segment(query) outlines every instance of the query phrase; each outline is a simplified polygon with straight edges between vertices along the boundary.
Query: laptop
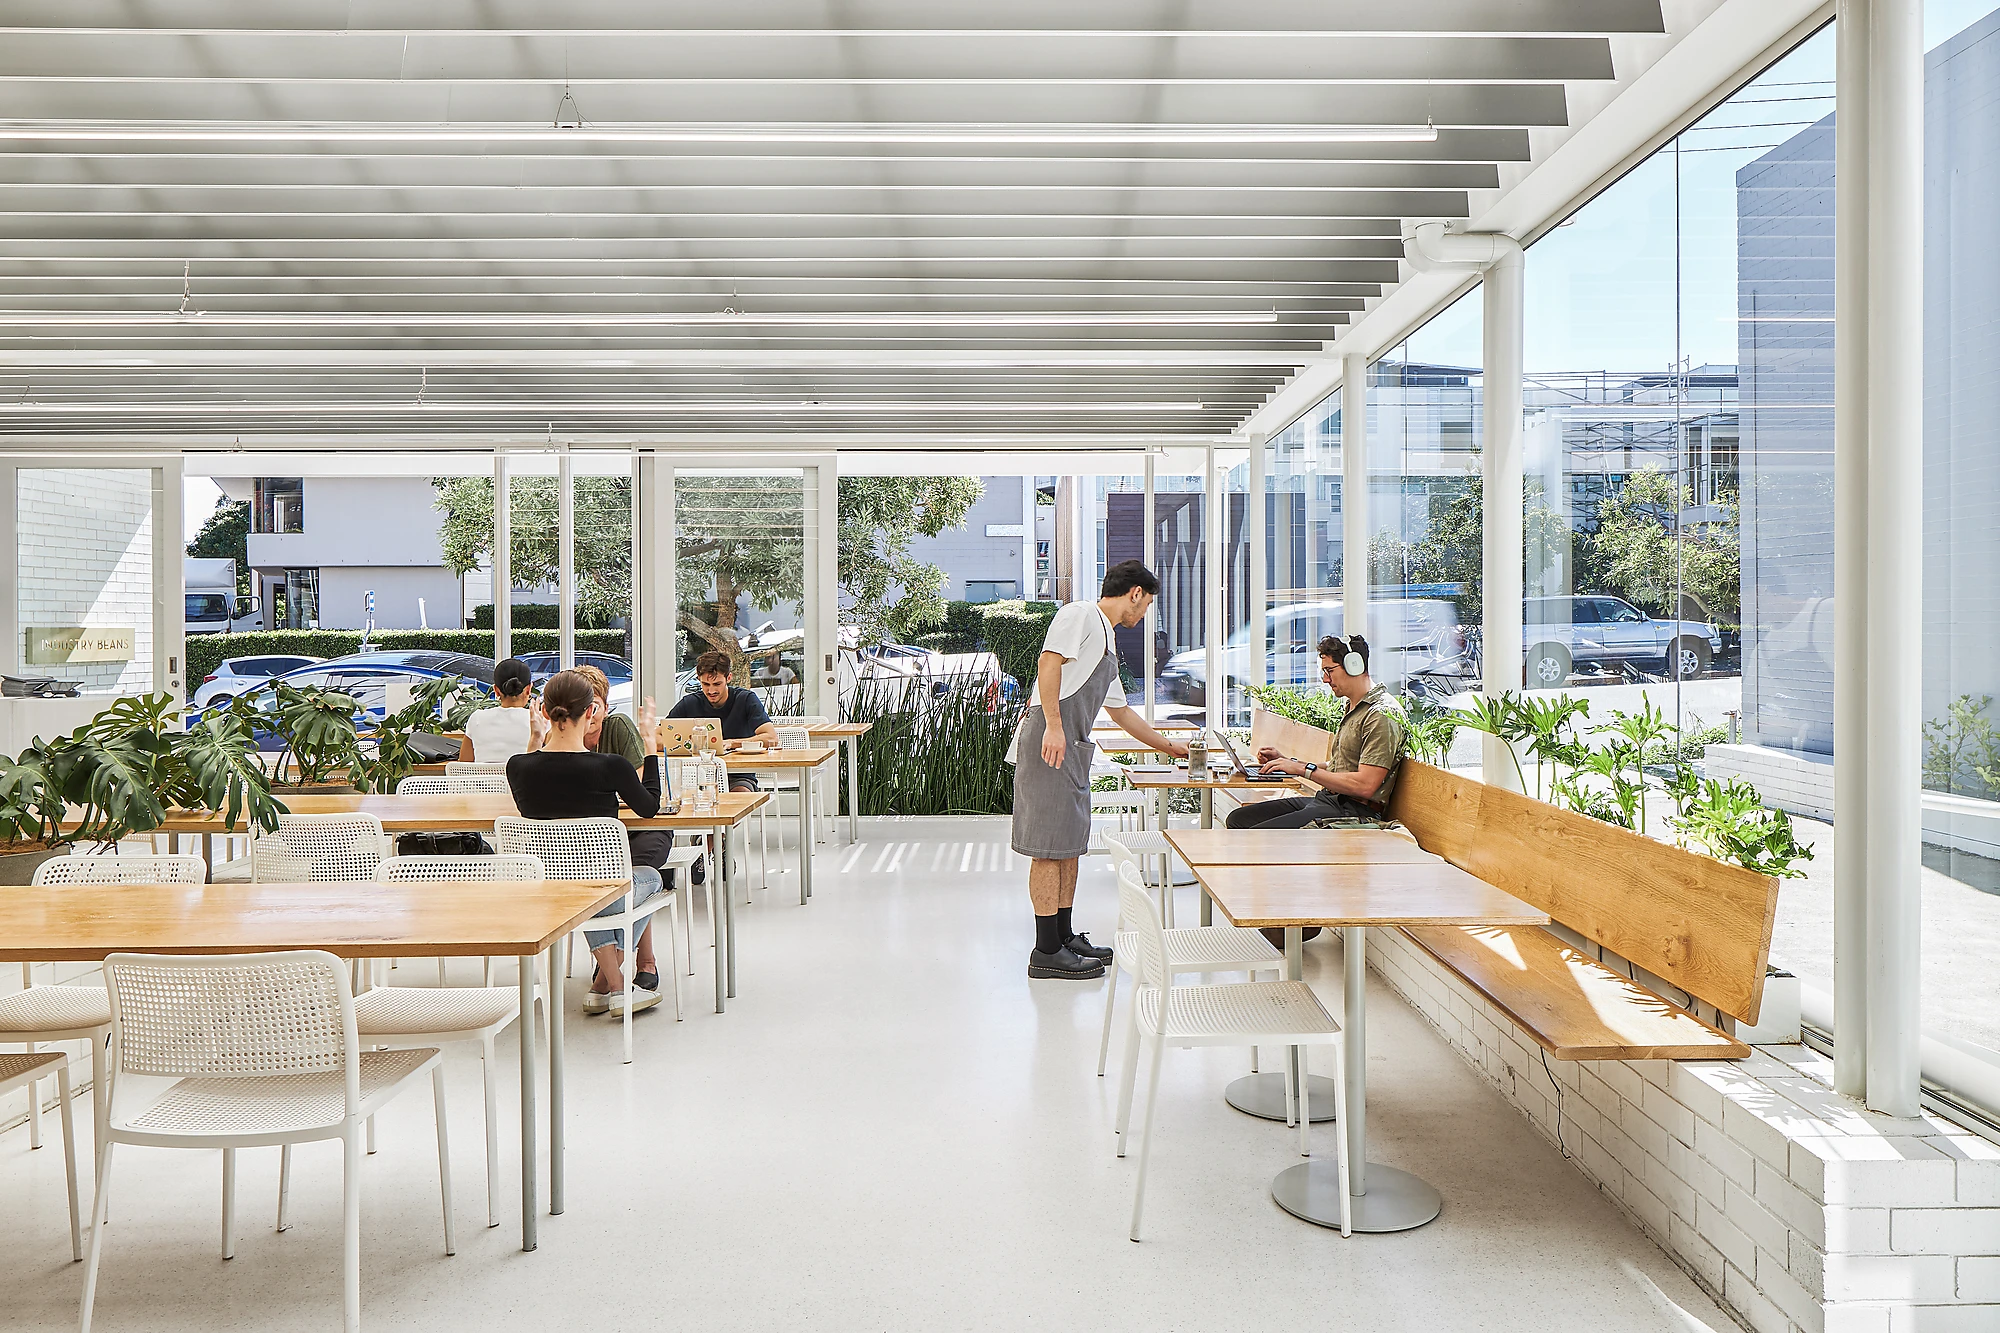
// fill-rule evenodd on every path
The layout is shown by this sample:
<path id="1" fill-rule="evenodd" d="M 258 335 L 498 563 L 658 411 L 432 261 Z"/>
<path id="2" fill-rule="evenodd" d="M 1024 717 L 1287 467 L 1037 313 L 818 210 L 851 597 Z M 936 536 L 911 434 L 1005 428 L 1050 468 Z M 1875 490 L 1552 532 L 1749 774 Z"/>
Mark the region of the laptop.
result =
<path id="1" fill-rule="evenodd" d="M 1288 781 L 1290 775 L 1277 772 L 1266 773 L 1257 765 L 1246 765 L 1233 743 L 1227 737 L 1217 736 L 1212 738 L 1221 748 L 1230 755 L 1236 771 L 1245 781 L 1256 783 L 1280 783 Z"/>
<path id="2" fill-rule="evenodd" d="M 663 719 L 660 730 L 661 752 L 664 756 L 687 756 L 702 751 L 717 751 L 721 745 L 720 723 L 712 719 Z"/>

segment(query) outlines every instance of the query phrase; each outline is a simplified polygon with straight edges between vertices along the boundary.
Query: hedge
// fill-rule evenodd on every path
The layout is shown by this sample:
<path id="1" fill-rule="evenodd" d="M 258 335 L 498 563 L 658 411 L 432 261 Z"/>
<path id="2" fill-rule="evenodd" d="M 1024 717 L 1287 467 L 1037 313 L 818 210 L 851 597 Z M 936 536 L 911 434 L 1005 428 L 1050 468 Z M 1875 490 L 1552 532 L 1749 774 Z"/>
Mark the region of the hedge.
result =
<path id="1" fill-rule="evenodd" d="M 557 604 L 530 603 L 513 606 L 512 628 L 517 631 L 523 629 L 559 629 L 560 608 Z M 493 629 L 493 605 L 488 603 L 475 606 L 472 628 L 489 631 Z M 601 629 L 607 626 L 589 621 L 579 612 L 577 623 L 579 629 Z"/>
<path id="2" fill-rule="evenodd" d="M 278 630 L 187 637 L 186 648 L 190 694 L 225 658 L 269 654 L 297 654 L 328 659 L 358 652 L 362 636 L 360 630 Z M 371 649 L 448 651 L 492 658 L 494 636 L 492 630 L 377 630 L 371 641 Z M 577 650 L 602 652 L 618 656 L 626 655 L 626 636 L 623 630 L 579 630 L 576 635 Z M 547 629 L 516 629 L 511 637 L 514 652 L 555 651 L 559 645 L 559 632 Z"/>
<path id="3" fill-rule="evenodd" d="M 985 650 L 995 653 L 1001 667 L 1028 689 L 1032 689 L 1036 676 L 1037 664 L 1050 623 L 1059 608 L 1055 602 L 999 601 L 982 605 Z"/>

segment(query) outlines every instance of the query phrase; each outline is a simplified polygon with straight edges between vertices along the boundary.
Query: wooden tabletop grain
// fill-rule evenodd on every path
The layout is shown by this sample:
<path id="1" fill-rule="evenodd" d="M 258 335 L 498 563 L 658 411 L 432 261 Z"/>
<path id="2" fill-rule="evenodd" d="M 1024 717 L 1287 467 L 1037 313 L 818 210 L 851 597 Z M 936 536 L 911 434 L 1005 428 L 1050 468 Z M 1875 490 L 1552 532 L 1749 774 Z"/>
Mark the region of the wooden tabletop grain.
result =
<path id="1" fill-rule="evenodd" d="M 472 881 L 368 883 L 227 883 L 202 885 L 51 886 L 14 888 L 0 895 L 0 961 L 96 961 L 122 951 L 182 954 L 240 953 L 292 949 L 322 949 L 343 957 L 522 956 L 545 949 L 626 891 L 623 883 L 572 881 Z"/>
<path id="2" fill-rule="evenodd" d="M 1386 830 L 1358 829 L 1327 830 L 1305 829 L 1271 830 L 1218 828 L 1214 829 L 1170 829 L 1165 838 L 1191 867 L 1210 866 L 1385 864 L 1432 863 L 1440 860 L 1404 834 Z"/>
<path id="3" fill-rule="evenodd" d="M 724 756 L 725 764 L 733 771 L 786 771 L 814 768 L 838 759 L 839 751 L 833 748 L 817 748 L 801 750 L 767 749 L 759 751 L 730 750 Z"/>
<path id="4" fill-rule="evenodd" d="M 1287 778 L 1278 782 L 1251 782 L 1231 768 L 1224 772 L 1211 767 L 1209 777 L 1204 779 L 1191 778 L 1186 768 L 1177 766 L 1171 772 L 1152 772 L 1136 771 L 1128 765 L 1121 774 L 1135 788 L 1143 790 L 1166 788 L 1257 790 L 1294 794 L 1308 788 L 1302 779 Z M 1308 790 L 1318 791 L 1317 785 Z"/>
<path id="5" fill-rule="evenodd" d="M 1256 866 L 1195 866 L 1195 876 L 1232 924 L 1246 927 L 1412 925 L 1546 925 L 1548 915 L 1441 860 L 1420 864 L 1375 864 Z"/>
<path id="6" fill-rule="evenodd" d="M 491 830 L 497 817 L 518 815 L 518 809 L 509 793 L 479 793 L 420 795 L 277 792 L 277 796 L 290 812 L 299 814 L 370 813 L 380 818 L 386 832 Z M 734 827 L 772 798 L 770 792 L 730 792 L 721 797 L 715 812 L 704 814 L 685 813 L 644 818 L 623 807 L 618 816 L 629 827 L 647 829 L 707 829 L 725 826 Z M 177 834 L 248 832 L 247 825 L 240 817 L 234 830 L 225 829 L 222 814 L 204 810 L 170 810 L 157 831 Z"/>
<path id="7" fill-rule="evenodd" d="M 865 735 L 871 728 L 873 724 L 869 722 L 844 722 L 840 723 L 814 724 L 807 726 L 808 733 L 815 738 L 851 738 Z"/>

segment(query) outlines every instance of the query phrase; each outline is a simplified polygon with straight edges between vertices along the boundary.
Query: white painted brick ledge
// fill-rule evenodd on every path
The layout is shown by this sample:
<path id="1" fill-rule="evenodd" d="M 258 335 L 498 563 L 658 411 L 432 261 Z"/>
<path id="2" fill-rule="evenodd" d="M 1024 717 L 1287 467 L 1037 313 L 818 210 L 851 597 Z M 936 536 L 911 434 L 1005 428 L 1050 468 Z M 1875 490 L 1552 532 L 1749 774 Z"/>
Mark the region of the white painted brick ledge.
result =
<path id="1" fill-rule="evenodd" d="M 1396 929 L 1369 931 L 1369 958 L 1378 973 L 1552 1142 L 1557 1143 L 1557 1084 L 1561 1090 L 1561 1145 L 1571 1162 L 1752 1333 L 2000 1333 L 2000 1146 L 1935 1116 L 1904 1120 L 1878 1115 L 1831 1091 L 1831 1062 L 1803 1046 L 1765 1046 L 1740 1062 L 1549 1062 L 1511 1021 Z"/>

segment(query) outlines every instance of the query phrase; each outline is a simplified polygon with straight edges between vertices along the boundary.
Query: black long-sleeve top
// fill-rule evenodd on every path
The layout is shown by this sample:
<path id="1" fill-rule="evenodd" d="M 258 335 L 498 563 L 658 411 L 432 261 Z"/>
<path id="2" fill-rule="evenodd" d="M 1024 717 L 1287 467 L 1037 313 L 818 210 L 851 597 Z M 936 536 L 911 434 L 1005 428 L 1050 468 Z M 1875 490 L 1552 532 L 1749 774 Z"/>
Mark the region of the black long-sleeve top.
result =
<path id="1" fill-rule="evenodd" d="M 650 818 L 659 813 L 661 784 L 658 756 L 648 754 L 639 773 L 618 753 L 541 751 L 514 755 L 507 760 L 506 775 L 517 807 L 522 816 L 537 819 L 617 817 L 621 801 L 641 817 Z"/>

